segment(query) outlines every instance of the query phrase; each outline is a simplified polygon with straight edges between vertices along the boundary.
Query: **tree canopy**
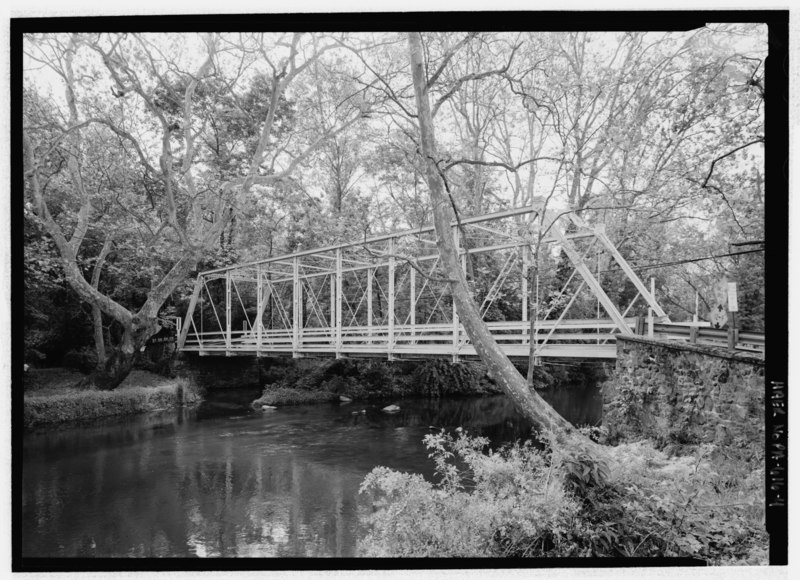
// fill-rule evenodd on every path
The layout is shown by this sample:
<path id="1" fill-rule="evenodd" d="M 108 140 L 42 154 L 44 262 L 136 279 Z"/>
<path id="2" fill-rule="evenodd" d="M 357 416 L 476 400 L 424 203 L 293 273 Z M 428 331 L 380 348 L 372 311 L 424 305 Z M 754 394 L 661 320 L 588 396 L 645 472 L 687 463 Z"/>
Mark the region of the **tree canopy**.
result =
<path id="1" fill-rule="evenodd" d="M 697 292 L 703 318 L 714 304 L 714 288 L 724 276 L 742 285 L 744 327 L 763 330 L 763 256 L 737 253 L 738 244 L 763 240 L 764 175 L 763 171 L 766 26 L 753 24 L 711 24 L 688 32 L 423 33 L 420 38 L 424 80 L 437 140 L 436 159 L 424 158 L 406 35 L 397 33 L 255 34 L 31 34 L 24 38 L 23 148 L 25 153 L 26 355 L 55 358 L 44 302 L 58 294 L 86 324 L 85 347 L 105 342 L 94 380 L 111 387 L 119 383 L 140 347 L 186 304 L 187 283 L 200 268 L 260 258 L 369 235 L 430 224 L 433 209 L 426 175 L 432 162 L 460 214 L 474 215 L 544 200 L 555 210 L 578 209 L 589 223 L 602 223 L 627 260 L 639 266 L 710 256 L 721 257 L 651 270 L 669 313 L 679 320 L 692 316 Z M 542 256 L 543 302 L 556 285 L 558 257 Z"/>

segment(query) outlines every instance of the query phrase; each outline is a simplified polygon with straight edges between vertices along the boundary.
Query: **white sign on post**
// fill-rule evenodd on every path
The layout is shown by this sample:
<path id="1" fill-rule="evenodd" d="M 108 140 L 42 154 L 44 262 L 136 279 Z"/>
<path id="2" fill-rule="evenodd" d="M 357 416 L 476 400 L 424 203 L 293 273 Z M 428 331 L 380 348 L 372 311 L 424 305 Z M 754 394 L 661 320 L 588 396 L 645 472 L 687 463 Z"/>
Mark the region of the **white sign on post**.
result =
<path id="1" fill-rule="evenodd" d="M 738 312 L 738 305 L 737 286 L 735 282 L 730 282 L 727 284 L 728 288 L 728 312 Z"/>

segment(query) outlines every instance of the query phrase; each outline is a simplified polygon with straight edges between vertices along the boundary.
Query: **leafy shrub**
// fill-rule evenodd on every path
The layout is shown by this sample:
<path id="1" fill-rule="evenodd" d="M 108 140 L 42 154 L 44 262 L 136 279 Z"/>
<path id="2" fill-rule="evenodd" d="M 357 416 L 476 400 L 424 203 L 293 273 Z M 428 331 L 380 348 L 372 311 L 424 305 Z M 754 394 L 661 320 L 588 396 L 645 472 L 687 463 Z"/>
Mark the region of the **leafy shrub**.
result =
<path id="1" fill-rule="evenodd" d="M 748 473 L 727 469 L 728 478 L 721 478 L 727 465 L 708 462 L 713 450 L 708 446 L 698 448 L 695 455 L 669 458 L 645 441 L 612 448 L 592 447 L 580 442 L 549 442 L 544 452 L 527 443 L 492 451 L 485 438 L 471 438 L 459 431 L 457 438 L 442 433 L 426 436 L 425 443 L 436 466 L 438 483 L 430 483 L 418 475 L 399 473 L 382 467 L 374 469 L 364 481 L 360 490 L 372 498 L 373 511 L 364 518 L 366 533 L 360 548 L 365 556 L 507 556 L 530 557 L 601 556 L 698 557 L 717 564 L 764 563 L 766 556 L 766 536 L 763 525 L 763 491 L 759 478 L 763 479 L 763 470 Z M 743 501 L 750 508 L 741 510 Z"/>
<path id="2" fill-rule="evenodd" d="M 443 360 L 430 360 L 419 364 L 416 368 L 413 375 L 413 382 L 426 396 L 437 397 L 447 395 L 472 394 L 477 393 L 497 392 L 501 390 L 485 379 L 485 367 L 479 364 L 469 363 L 453 363 Z"/>
<path id="3" fill-rule="evenodd" d="M 252 402 L 253 408 L 259 408 L 263 405 L 277 406 L 306 404 L 333 401 L 339 397 L 334 393 L 326 390 L 304 390 L 281 387 L 265 390 L 261 397 Z"/>
<path id="4" fill-rule="evenodd" d="M 557 530 L 577 512 L 579 506 L 550 475 L 544 455 L 530 444 L 482 453 L 489 441 L 484 438 L 470 438 L 460 431 L 457 438 L 441 433 L 426 436 L 425 443 L 436 466 L 439 483 L 434 484 L 415 474 L 398 473 L 383 467 L 375 468 L 362 483 L 361 492 L 372 496 L 373 512 L 365 517 L 368 531 L 361 544 L 362 554 L 369 556 L 494 556 L 500 552 L 502 543 L 517 535 L 537 535 L 545 529 Z"/>

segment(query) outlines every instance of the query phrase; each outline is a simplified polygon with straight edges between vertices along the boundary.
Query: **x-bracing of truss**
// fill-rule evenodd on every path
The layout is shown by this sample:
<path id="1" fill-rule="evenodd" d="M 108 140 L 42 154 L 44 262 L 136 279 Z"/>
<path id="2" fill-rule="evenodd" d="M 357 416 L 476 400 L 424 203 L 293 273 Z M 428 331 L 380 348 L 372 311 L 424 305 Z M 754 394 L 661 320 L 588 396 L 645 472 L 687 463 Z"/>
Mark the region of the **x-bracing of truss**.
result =
<path id="1" fill-rule="evenodd" d="M 431 354 L 458 357 L 471 349 L 450 294 L 450 284 L 442 277 L 433 226 L 380 236 L 349 244 L 341 244 L 199 273 L 179 337 L 179 348 L 207 354 L 236 354 L 289 353 L 295 356 L 319 354 L 349 355 L 378 354 L 390 357 Z M 615 332 L 631 334 L 630 322 L 624 318 L 640 297 L 660 321 L 669 321 L 655 299 L 608 238 L 602 225 L 590 227 L 574 213 L 566 214 L 576 230 L 566 234 L 556 222 L 551 225 L 542 243 L 559 245 L 575 269 L 543 317 L 536 316 L 534 336 L 530 337 L 528 277 L 532 257 L 526 217 L 538 211 L 534 206 L 461 219 L 460 224 L 452 224 L 452 233 L 460 250 L 462 267 L 466 273 L 469 260 L 487 256 L 475 277 L 490 270 L 492 278 L 478 299 L 480 315 L 485 318 L 504 296 L 505 320 L 487 323 L 506 352 L 523 352 L 532 339 L 537 356 L 556 356 L 567 351 L 562 348 L 595 336 L 597 345 L 609 343 Z M 638 293 L 623 312 L 610 299 L 585 259 L 588 251 L 596 245 L 614 259 Z M 582 289 L 589 288 L 598 303 L 598 320 L 572 319 L 566 316 Z M 557 302 L 576 278 L 581 282 L 555 320 L 549 319 Z M 576 243 L 588 238 L 592 244 L 581 253 Z M 574 333 L 605 328 L 603 336 Z M 600 306 L 609 318 L 600 320 Z"/>

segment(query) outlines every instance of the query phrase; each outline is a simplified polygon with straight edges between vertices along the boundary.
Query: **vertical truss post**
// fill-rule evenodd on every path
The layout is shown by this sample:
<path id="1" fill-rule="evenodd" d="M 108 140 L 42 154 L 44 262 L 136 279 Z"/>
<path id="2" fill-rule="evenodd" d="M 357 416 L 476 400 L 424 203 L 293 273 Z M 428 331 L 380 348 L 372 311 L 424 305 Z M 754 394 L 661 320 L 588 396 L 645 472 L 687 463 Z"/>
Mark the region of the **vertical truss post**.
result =
<path id="1" fill-rule="evenodd" d="M 202 287 L 202 276 L 198 276 L 194 286 L 193 292 L 188 309 L 186 314 L 184 323 L 180 330 L 177 346 L 177 350 L 181 350 L 184 346 L 192 319 L 194 310 L 196 306 Z M 202 319 L 202 311 L 201 313 L 201 321 Z"/>
<path id="2" fill-rule="evenodd" d="M 452 356 L 452 362 L 454 363 L 458 362 L 459 332 L 460 324 L 455 301 L 452 294 L 452 290 L 451 288 L 452 310 L 452 345 L 453 349 Z M 453 234 L 455 247 L 457 252 L 461 253 L 460 244 L 460 238 L 457 226 L 453 226 Z M 466 272 L 466 254 L 461 254 L 461 263 L 462 271 Z"/>
<path id="3" fill-rule="evenodd" d="M 340 247 L 336 251 L 336 323 L 336 335 L 335 354 L 337 359 L 341 358 L 342 342 L 342 327 L 343 323 L 342 318 L 342 302 L 343 298 L 342 293 L 342 251 Z"/>
<path id="4" fill-rule="evenodd" d="M 651 306 L 648 310 L 648 338 L 653 339 L 654 335 L 654 311 Z M 650 291 L 652 296 L 656 295 L 655 294 L 655 281 L 654 277 L 651 277 L 650 282 Z"/>
<path id="5" fill-rule="evenodd" d="M 330 276 L 330 338 L 331 344 L 335 345 L 336 330 L 335 332 L 336 324 L 336 275 L 334 271 Z"/>
<path id="6" fill-rule="evenodd" d="M 226 284 L 226 327 L 225 334 L 226 356 L 230 356 L 232 332 L 231 307 L 231 269 L 226 270 L 226 278 L 225 276 Z"/>
<path id="7" fill-rule="evenodd" d="M 367 268 L 367 319 L 369 343 L 372 343 L 373 328 L 372 330 L 373 322 L 373 280 L 374 272 L 372 268 Z"/>
<path id="8" fill-rule="evenodd" d="M 528 293 L 528 275 L 530 264 L 530 246 L 526 244 L 522 246 L 521 250 L 522 254 L 521 275 L 521 319 L 523 323 L 528 321 L 529 306 L 528 302 L 529 298 Z"/>
<path id="9" fill-rule="evenodd" d="M 412 339 L 411 340 L 412 344 L 415 344 L 416 330 L 416 270 L 411 266 L 409 281 L 410 286 L 409 293 L 410 313 L 411 335 Z"/>
<path id="10" fill-rule="evenodd" d="M 257 272 L 257 307 L 256 330 L 256 338 L 257 342 L 256 347 L 256 356 L 260 357 L 261 353 L 263 333 L 262 329 L 263 325 L 262 320 L 262 316 L 264 307 L 263 286 L 263 281 L 262 277 L 261 264 L 257 264 L 256 270 Z"/>
<path id="11" fill-rule="evenodd" d="M 388 323 L 387 350 L 388 360 L 393 360 L 394 335 L 395 319 L 395 238 L 391 237 L 388 244 L 389 249 L 388 270 Z"/>
<path id="12" fill-rule="evenodd" d="M 292 316 L 293 356 L 295 358 L 299 357 L 299 343 L 300 321 L 299 313 L 300 307 L 299 292 L 298 294 L 299 284 L 299 259 L 296 255 L 293 259 L 293 278 L 292 295 L 293 299 Z"/>

